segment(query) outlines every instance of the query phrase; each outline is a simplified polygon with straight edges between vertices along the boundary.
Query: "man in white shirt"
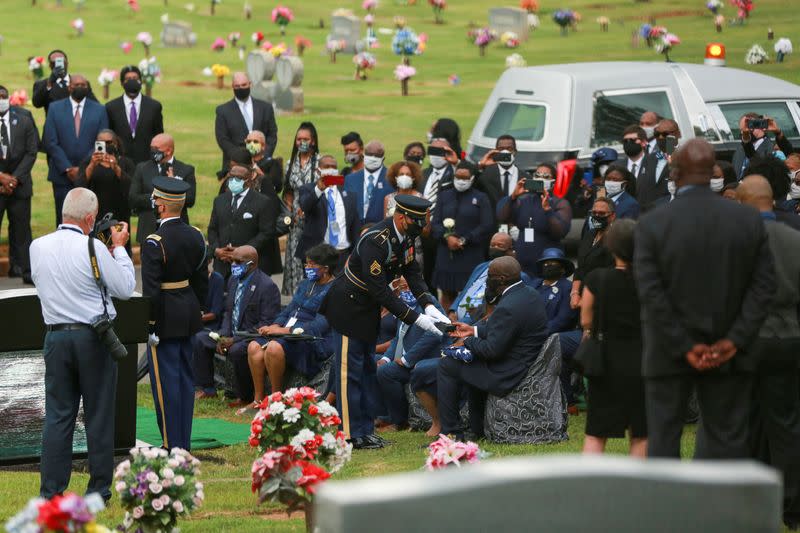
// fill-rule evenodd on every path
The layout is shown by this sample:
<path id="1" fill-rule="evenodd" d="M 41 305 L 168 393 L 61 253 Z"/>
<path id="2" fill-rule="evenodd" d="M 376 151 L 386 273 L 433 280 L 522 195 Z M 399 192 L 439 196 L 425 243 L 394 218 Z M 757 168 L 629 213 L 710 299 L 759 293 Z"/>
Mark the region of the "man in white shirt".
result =
<path id="1" fill-rule="evenodd" d="M 648 153 L 653 152 L 656 148 L 655 127 L 661 119 L 658 114 L 652 111 L 646 111 L 640 116 L 639 126 L 645 131 L 648 144 L 647 149 Z"/>
<path id="2" fill-rule="evenodd" d="M 98 201 L 94 193 L 84 188 L 75 188 L 66 195 L 63 206 L 63 221 L 57 231 L 34 240 L 30 247 L 32 277 L 36 285 L 47 332 L 44 342 L 45 378 L 45 422 L 42 439 L 41 479 L 40 496 L 48 499 L 67 490 L 70 481 L 73 431 L 79 404 L 82 398 L 88 447 L 90 477 L 86 493 L 97 492 L 107 501 L 111 496 L 110 487 L 113 478 L 114 458 L 114 421 L 117 369 L 115 362 L 90 325 L 107 311 L 108 318 L 114 320 L 116 313 L 111 297 L 127 299 L 133 294 L 136 282 L 133 264 L 125 249 L 129 235 L 126 223 L 119 232 L 112 228 L 112 253 L 95 238 L 95 251 L 99 269 L 107 291 L 102 293 L 93 276 L 89 253 L 87 235 L 92 231 L 97 217 Z"/>
<path id="3" fill-rule="evenodd" d="M 618 159 L 616 165 L 624 165 L 637 181 L 643 173 L 645 156 L 648 152 L 649 145 L 647 139 L 647 135 L 644 129 L 639 126 L 633 125 L 627 127 L 623 130 L 622 143 L 625 156 Z M 634 190 L 631 194 L 635 194 Z"/>

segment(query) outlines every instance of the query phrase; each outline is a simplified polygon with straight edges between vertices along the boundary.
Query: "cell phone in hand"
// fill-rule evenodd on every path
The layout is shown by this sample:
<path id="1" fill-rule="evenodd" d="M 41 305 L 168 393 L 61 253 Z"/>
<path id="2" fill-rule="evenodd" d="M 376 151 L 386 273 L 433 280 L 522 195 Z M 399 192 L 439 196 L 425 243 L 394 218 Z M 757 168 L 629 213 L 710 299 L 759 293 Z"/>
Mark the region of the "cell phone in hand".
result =
<path id="1" fill-rule="evenodd" d="M 429 146 L 427 152 L 429 156 L 446 156 L 447 153 L 445 149 L 440 147 L 433 146 Z"/>
<path id="2" fill-rule="evenodd" d="M 340 175 L 327 175 L 323 177 L 323 181 L 326 187 L 335 186 L 343 186 L 345 180 L 344 176 Z"/>
<path id="3" fill-rule="evenodd" d="M 492 155 L 492 159 L 496 162 L 510 162 L 512 159 L 512 154 L 509 152 L 497 152 Z"/>
<path id="4" fill-rule="evenodd" d="M 526 191 L 532 193 L 538 193 L 540 194 L 544 192 L 544 182 L 540 180 L 536 179 L 529 178 L 525 180 L 524 186 Z"/>
<path id="5" fill-rule="evenodd" d="M 456 326 L 453 324 L 448 324 L 444 322 L 436 322 L 435 324 L 436 328 L 440 330 L 445 335 L 456 331 Z"/>
<path id="6" fill-rule="evenodd" d="M 665 151 L 666 155 L 672 155 L 677 147 L 677 137 L 672 135 L 666 136 L 666 142 Z"/>
<path id="7" fill-rule="evenodd" d="M 100 153 L 105 153 L 107 152 L 106 147 L 106 142 L 104 141 L 95 141 L 95 152 Z"/>
<path id="8" fill-rule="evenodd" d="M 768 129 L 769 125 L 769 120 L 763 117 L 752 119 L 747 119 L 747 127 L 749 130 L 760 129 L 764 130 Z"/>

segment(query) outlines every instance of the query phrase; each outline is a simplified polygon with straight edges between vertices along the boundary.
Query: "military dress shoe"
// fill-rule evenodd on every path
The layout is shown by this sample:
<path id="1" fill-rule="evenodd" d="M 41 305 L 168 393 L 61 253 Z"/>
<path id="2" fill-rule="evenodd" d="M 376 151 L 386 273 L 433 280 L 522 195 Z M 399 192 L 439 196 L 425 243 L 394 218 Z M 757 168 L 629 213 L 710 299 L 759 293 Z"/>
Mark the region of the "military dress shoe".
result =
<path id="1" fill-rule="evenodd" d="M 385 440 L 374 434 L 365 436 L 349 439 L 354 449 L 379 449 L 384 447 L 387 443 Z"/>

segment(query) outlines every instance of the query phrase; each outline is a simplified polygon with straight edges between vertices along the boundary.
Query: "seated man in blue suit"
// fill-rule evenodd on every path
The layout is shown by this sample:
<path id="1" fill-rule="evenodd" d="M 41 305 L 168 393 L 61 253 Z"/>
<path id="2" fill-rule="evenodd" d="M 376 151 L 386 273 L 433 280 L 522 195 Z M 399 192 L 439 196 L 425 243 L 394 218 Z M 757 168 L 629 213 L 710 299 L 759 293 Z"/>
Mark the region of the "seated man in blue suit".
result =
<path id="1" fill-rule="evenodd" d="M 438 404 L 443 433 L 462 439 L 464 434 L 459 413 L 459 403 L 463 387 L 467 389 L 472 437 L 479 438 L 483 436 L 483 421 L 487 394 L 504 397 L 521 381 L 537 357 L 548 336 L 547 317 L 544 304 L 536 291 L 522 282 L 520 263 L 512 257 L 502 257 L 492 261 L 488 270 L 485 297 L 487 303 L 495 306 L 494 311 L 476 326 L 456 322 L 456 331 L 452 335 L 463 340 L 444 350 L 439 365 L 437 377 Z"/>
<path id="2" fill-rule="evenodd" d="M 105 107 L 94 100 L 87 98 L 90 92 L 88 82 L 85 77 L 79 74 L 71 74 L 69 84 L 70 97 L 50 103 L 44 128 L 44 145 L 48 158 L 48 181 L 52 182 L 56 213 L 56 225 L 61 224 L 61 213 L 64 199 L 78 177 L 78 166 L 93 153 L 97 135 L 102 130 L 108 128 L 108 119 Z"/>
<path id="3" fill-rule="evenodd" d="M 194 361 L 195 385 L 201 389 L 196 392 L 196 399 L 215 398 L 213 358 L 215 350 L 228 358 L 233 366 L 236 382 L 235 389 L 239 399 L 228 406 L 233 407 L 248 405 L 253 401 L 254 390 L 248 362 L 247 349 L 250 339 L 240 339 L 235 336 L 235 331 L 245 331 L 255 333 L 259 327 L 273 324 L 280 311 L 280 290 L 268 275 L 258 268 L 258 253 L 253 246 L 242 246 L 235 249 L 232 253 L 231 275 L 228 281 L 224 315 L 219 333 L 220 338 L 217 343 L 210 337 L 207 329 L 194 334 Z"/>
<path id="4" fill-rule="evenodd" d="M 477 322 L 478 318 L 485 314 L 485 308 L 483 296 L 486 285 L 486 280 L 490 261 L 497 258 L 506 256 L 515 257 L 515 252 L 512 239 L 508 233 L 498 232 L 492 236 L 489 246 L 489 260 L 479 264 L 475 267 L 463 289 L 456 298 L 448 311 L 449 317 L 452 321 L 459 321 L 471 324 Z M 531 287 L 535 287 L 539 280 L 530 277 L 523 271 L 521 277 L 523 282 Z"/>
<path id="5" fill-rule="evenodd" d="M 380 141 L 373 140 L 366 145 L 364 151 L 364 168 L 345 177 L 345 191 L 355 196 L 359 215 L 359 226 L 368 223 L 375 223 L 384 219 L 384 198 L 394 190 L 386 178 L 387 169 L 384 165 L 385 147 Z"/>
<path id="6" fill-rule="evenodd" d="M 436 375 L 442 346 L 450 343 L 449 338 L 428 332 L 415 325 L 410 326 L 398 320 L 397 333 L 389 348 L 377 363 L 377 378 L 383 402 L 388 412 L 390 423 L 398 430 L 408 428 L 408 405 L 404 388 L 406 383 L 411 383 L 412 390 L 419 391 L 418 395 L 423 405 L 432 417 L 433 423 L 426 435 L 437 436 L 441 429 L 436 403 Z M 424 312 L 409 289 L 405 279 L 401 277 L 393 283 L 393 290 L 405 304 L 420 313 Z M 442 311 L 437 302 L 434 304 Z"/>
<path id="7" fill-rule="evenodd" d="M 318 160 L 317 181 L 303 186 L 299 189 L 299 205 L 305 215 L 304 227 L 294 256 L 304 262 L 307 251 L 312 247 L 323 242 L 332 246 L 339 252 L 339 262 L 337 271 L 341 271 L 352 247 L 358 239 L 358 232 L 361 225 L 358 213 L 356 196 L 345 190 L 340 186 L 326 186 L 326 177 L 338 175 L 337 162 L 332 155 L 324 155 Z"/>
<path id="8" fill-rule="evenodd" d="M 548 329 L 550 334 L 573 330 L 576 325 L 579 311 L 570 307 L 570 292 L 573 284 L 568 278 L 574 271 L 574 265 L 559 248 L 549 248 L 544 251 L 536 266 L 537 274 L 541 279 L 536 282 L 535 287 L 544 302 L 548 320 Z"/>

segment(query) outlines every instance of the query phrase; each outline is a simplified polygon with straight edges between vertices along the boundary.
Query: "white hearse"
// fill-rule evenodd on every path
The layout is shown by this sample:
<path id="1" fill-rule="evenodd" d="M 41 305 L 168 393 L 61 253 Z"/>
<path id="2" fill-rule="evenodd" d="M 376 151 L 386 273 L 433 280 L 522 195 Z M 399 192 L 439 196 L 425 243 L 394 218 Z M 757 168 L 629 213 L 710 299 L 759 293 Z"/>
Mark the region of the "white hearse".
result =
<path id="1" fill-rule="evenodd" d="M 643 62 L 595 62 L 507 69 L 501 76 L 484 107 L 470 136 L 467 149 L 469 159 L 477 161 L 494 146 L 497 136 L 507 133 L 516 137 L 518 150 L 517 161 L 522 168 L 529 168 L 538 162 L 552 162 L 577 156 L 583 165 L 598 147 L 609 146 L 622 153 L 621 141 L 622 129 L 631 124 L 638 124 L 640 116 L 646 109 L 677 121 L 684 139 L 699 137 L 706 139 L 714 145 L 721 158 L 729 158 L 739 139 L 738 123 L 740 115 L 752 111 L 774 118 L 795 147 L 800 147 L 800 86 L 772 77 L 745 70 L 694 64 Z"/>

